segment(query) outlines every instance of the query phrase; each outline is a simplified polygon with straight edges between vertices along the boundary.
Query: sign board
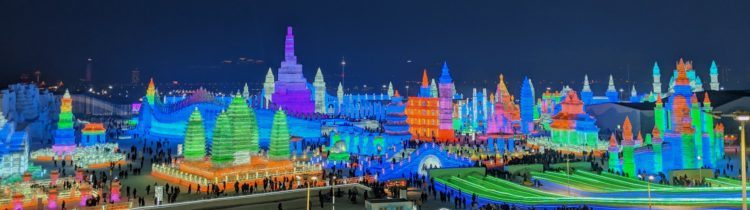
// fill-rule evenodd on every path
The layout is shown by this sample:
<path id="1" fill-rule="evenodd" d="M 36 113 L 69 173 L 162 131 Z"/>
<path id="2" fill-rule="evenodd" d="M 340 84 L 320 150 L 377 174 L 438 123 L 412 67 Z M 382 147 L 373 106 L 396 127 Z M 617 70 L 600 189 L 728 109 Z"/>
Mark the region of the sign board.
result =
<path id="1" fill-rule="evenodd" d="M 155 192 L 155 198 L 157 202 L 157 205 L 162 203 L 161 202 L 163 197 L 164 190 L 164 186 L 155 186 L 154 190 Z"/>

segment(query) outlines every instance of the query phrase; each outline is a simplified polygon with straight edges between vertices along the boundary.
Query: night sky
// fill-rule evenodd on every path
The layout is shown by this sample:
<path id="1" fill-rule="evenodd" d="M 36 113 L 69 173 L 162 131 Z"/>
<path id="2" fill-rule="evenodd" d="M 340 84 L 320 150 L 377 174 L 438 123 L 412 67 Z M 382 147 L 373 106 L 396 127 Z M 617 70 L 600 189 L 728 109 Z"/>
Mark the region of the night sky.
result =
<path id="1" fill-rule="evenodd" d="M 277 69 L 283 56 L 283 42 L 286 25 L 294 26 L 298 57 L 310 82 L 317 67 L 322 67 L 330 88 L 339 82 L 341 56 L 347 59 L 347 84 L 379 86 L 392 80 L 402 90 L 406 80 L 415 81 L 421 79 L 421 69 L 426 67 L 431 77 L 438 77 L 440 63 L 447 60 L 458 88 L 495 86 L 498 73 L 504 73 L 512 91 L 517 92 L 524 75 L 532 78 L 538 90 L 549 85 L 558 90 L 562 81 L 579 90 L 584 74 L 599 82 L 593 85 L 594 91 L 603 94 L 608 74 L 615 75 L 619 89 L 628 77 L 640 91 L 651 90 L 651 66 L 659 61 L 665 84 L 676 60 L 681 57 L 692 60 L 708 89 L 708 68 L 711 60 L 716 60 L 722 72 L 722 85 L 729 89 L 750 88 L 748 84 L 739 82 L 750 78 L 750 1 L 516 1 L 503 3 L 498 1 L 365 1 L 263 1 L 70 1 L 2 0 L 0 6 L 0 86 L 17 81 L 20 74 L 41 70 L 43 80 L 74 83 L 84 76 L 86 57 L 94 58 L 94 81 L 101 84 L 130 81 L 130 71 L 138 67 L 144 80 L 152 76 L 162 81 L 200 82 L 262 82 L 267 68 Z M 241 57 L 264 62 L 238 62 Z"/>

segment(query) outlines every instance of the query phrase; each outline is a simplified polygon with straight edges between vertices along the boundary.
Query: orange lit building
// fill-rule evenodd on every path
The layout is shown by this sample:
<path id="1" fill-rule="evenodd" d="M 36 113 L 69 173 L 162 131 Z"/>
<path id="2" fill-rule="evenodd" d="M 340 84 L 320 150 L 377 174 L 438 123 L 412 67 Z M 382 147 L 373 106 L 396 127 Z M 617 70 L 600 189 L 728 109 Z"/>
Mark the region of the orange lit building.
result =
<path id="1" fill-rule="evenodd" d="M 414 138 L 421 140 L 431 141 L 433 138 L 438 139 L 439 137 L 439 98 L 415 97 L 409 97 L 405 110 L 407 117 L 406 122 L 410 125 L 409 131 Z"/>

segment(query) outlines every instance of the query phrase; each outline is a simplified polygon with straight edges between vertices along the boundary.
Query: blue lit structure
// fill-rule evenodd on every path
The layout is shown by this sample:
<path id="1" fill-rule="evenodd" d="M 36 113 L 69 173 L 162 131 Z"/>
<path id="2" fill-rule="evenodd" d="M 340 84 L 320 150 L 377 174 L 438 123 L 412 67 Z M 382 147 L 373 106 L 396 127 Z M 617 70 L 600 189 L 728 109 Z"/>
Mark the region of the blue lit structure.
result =
<path id="1" fill-rule="evenodd" d="M 607 98 L 608 102 L 618 102 L 619 100 L 619 94 L 614 85 L 614 81 L 612 75 L 609 76 L 608 88 L 605 94 Z"/>
<path id="2" fill-rule="evenodd" d="M 404 112 L 406 107 L 403 102 L 403 98 L 397 90 L 396 90 L 390 102 L 386 107 L 386 120 L 383 125 L 384 131 L 384 136 L 387 146 L 396 145 L 400 145 L 402 141 L 410 140 L 411 136 L 409 130 L 409 126 L 406 121 L 406 116 Z"/>
<path id="3" fill-rule="evenodd" d="M 472 162 L 469 158 L 461 157 L 454 154 L 450 154 L 444 151 L 437 145 L 433 143 L 428 144 L 424 144 L 413 152 L 407 156 L 407 158 L 395 164 L 383 161 L 383 165 L 374 165 L 370 167 L 370 169 L 377 172 L 377 181 L 383 181 L 408 177 L 415 174 L 426 175 L 427 170 L 434 168 L 450 168 L 470 166 Z"/>
<path id="4" fill-rule="evenodd" d="M 522 133 L 527 134 L 531 134 L 534 130 L 534 118 L 533 114 L 534 104 L 535 101 L 530 79 L 525 77 L 521 88 L 520 101 L 521 130 Z"/>

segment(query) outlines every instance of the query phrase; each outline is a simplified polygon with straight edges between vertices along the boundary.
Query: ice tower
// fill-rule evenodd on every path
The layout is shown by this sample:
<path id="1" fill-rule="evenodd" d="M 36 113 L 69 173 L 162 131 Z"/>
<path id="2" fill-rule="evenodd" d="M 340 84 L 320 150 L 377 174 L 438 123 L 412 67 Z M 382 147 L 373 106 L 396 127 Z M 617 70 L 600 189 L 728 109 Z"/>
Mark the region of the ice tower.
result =
<path id="1" fill-rule="evenodd" d="M 718 80 L 718 69 L 715 61 L 712 61 L 710 69 L 710 90 L 716 91 L 720 90 L 720 84 Z"/>
<path id="2" fill-rule="evenodd" d="M 269 158 L 275 160 L 279 160 L 288 159 L 290 156 L 289 142 L 291 137 L 289 131 L 287 123 L 287 119 L 286 115 L 283 110 L 280 110 L 275 113 L 272 126 L 270 137 L 269 149 L 268 154 Z"/>
<path id="3" fill-rule="evenodd" d="M 661 94 L 662 92 L 662 85 L 660 81 L 661 77 L 660 73 L 660 69 L 657 62 L 655 62 L 652 70 L 653 80 L 653 84 L 652 82 L 653 89 L 652 93 L 655 94 Z"/>
<path id="4" fill-rule="evenodd" d="M 214 167 L 223 167 L 230 166 L 234 159 L 234 142 L 232 137 L 233 133 L 231 122 L 230 118 L 228 113 L 223 111 L 217 118 L 213 134 L 211 150 L 211 162 Z"/>
<path id="5" fill-rule="evenodd" d="M 593 93 L 591 89 L 589 80 L 587 75 L 585 75 L 583 83 L 584 84 L 580 95 L 581 95 L 581 100 L 583 101 L 584 105 L 586 105 L 591 103 L 593 98 Z"/>
<path id="6" fill-rule="evenodd" d="M 232 134 L 231 134 L 233 145 L 234 165 L 248 163 L 250 154 L 256 154 L 258 150 L 259 135 L 257 123 L 254 112 L 247 104 L 239 94 L 236 94 L 233 98 L 226 112 L 228 114 L 231 125 Z"/>
<path id="7" fill-rule="evenodd" d="M 183 153 L 186 160 L 193 161 L 197 161 L 202 160 L 206 155 L 206 143 L 205 128 L 201 114 L 197 107 L 196 107 L 190 116 L 187 125 L 184 143 L 184 151 Z"/>
<path id="8" fill-rule="evenodd" d="M 620 164 L 621 166 L 621 164 L 619 156 L 620 149 L 619 147 L 616 139 L 614 133 L 612 133 L 609 140 L 608 155 L 608 168 L 613 172 L 617 172 L 621 171 Z"/>
<path id="9" fill-rule="evenodd" d="M 275 86 L 275 79 L 272 71 L 271 68 L 269 68 L 265 77 L 265 80 L 263 84 L 263 90 L 264 94 L 263 95 L 266 106 L 270 103 L 272 102 L 272 95 L 274 94 Z"/>
<path id="10" fill-rule="evenodd" d="M 403 98 L 396 89 L 390 102 L 386 108 L 386 121 L 383 126 L 386 134 L 387 134 L 386 139 L 389 145 L 392 144 L 400 144 L 402 140 L 408 140 L 411 136 L 409 132 L 409 126 L 406 121 L 407 118 L 405 114 L 405 105 L 403 102 Z"/>
<path id="11" fill-rule="evenodd" d="M 632 127 L 629 117 L 626 116 L 622 128 L 622 138 L 623 136 L 622 145 L 622 151 L 623 155 L 622 160 L 622 172 L 627 176 L 632 177 L 636 177 L 636 171 L 634 154 L 635 144 Z"/>
<path id="12" fill-rule="evenodd" d="M 307 87 L 307 82 L 302 73 L 302 65 L 297 63 L 297 58 L 294 51 L 294 37 L 291 26 L 287 28 L 287 33 L 285 41 L 285 60 L 281 62 L 281 65 L 278 71 L 278 80 L 275 85 L 275 89 L 272 97 L 274 104 L 285 110 L 298 113 L 313 113 L 315 108 L 314 102 L 311 99 L 311 92 Z"/>
<path id="13" fill-rule="evenodd" d="M 613 77 L 611 74 L 609 77 L 608 85 L 608 89 L 607 89 L 605 94 L 608 99 L 609 102 L 618 102 L 619 100 L 619 95 L 615 87 Z"/>
<path id="14" fill-rule="evenodd" d="M 392 82 L 389 82 L 388 86 L 387 87 L 387 94 L 388 98 L 389 98 L 393 97 L 394 93 L 394 91 L 393 87 Z"/>
<path id="15" fill-rule="evenodd" d="M 533 92 L 530 79 L 524 78 L 522 87 L 521 88 L 520 112 L 521 122 L 521 129 L 522 133 L 526 134 L 530 134 L 534 131 L 533 112 L 534 104 L 535 100 L 533 97 Z"/>
<path id="16" fill-rule="evenodd" d="M 321 113 L 325 114 L 326 112 L 326 104 L 325 100 L 326 96 L 326 85 L 322 72 L 320 68 L 318 68 L 315 77 L 313 85 L 315 90 L 315 94 L 314 98 L 315 102 L 315 112 L 317 113 Z"/>
<path id="17" fill-rule="evenodd" d="M 499 82 L 496 88 L 495 97 L 496 101 L 497 101 L 494 105 L 494 114 L 492 118 L 493 125 L 488 127 L 488 133 L 499 133 L 510 134 L 514 133 L 513 127 L 513 123 L 520 120 L 519 108 L 518 107 L 513 100 L 512 94 L 511 96 L 504 81 L 504 77 L 501 73 L 499 76 Z"/>
<path id="18" fill-rule="evenodd" d="M 74 121 L 73 119 L 74 117 L 72 113 L 72 99 L 67 89 L 61 99 L 61 104 L 59 118 L 57 124 L 57 129 L 54 136 L 55 142 L 53 146 L 53 150 L 59 155 L 67 154 L 74 150 L 76 146 L 75 139 Z M 153 85 L 153 79 L 151 83 Z"/>
<path id="19" fill-rule="evenodd" d="M 453 118 L 453 94 L 454 84 L 450 74 L 449 69 L 446 62 L 444 62 L 442 69 L 441 75 L 439 79 L 439 93 L 432 96 L 436 98 L 439 94 L 439 126 L 438 134 L 441 138 L 446 139 L 453 139 L 454 133 L 452 122 Z"/>
<path id="20" fill-rule="evenodd" d="M 427 98 L 428 97 L 432 97 L 430 88 L 429 81 L 427 74 L 427 70 L 425 68 L 423 71 L 422 81 L 421 85 L 419 89 L 419 97 L 423 97 Z"/>

